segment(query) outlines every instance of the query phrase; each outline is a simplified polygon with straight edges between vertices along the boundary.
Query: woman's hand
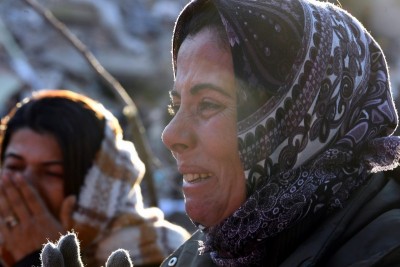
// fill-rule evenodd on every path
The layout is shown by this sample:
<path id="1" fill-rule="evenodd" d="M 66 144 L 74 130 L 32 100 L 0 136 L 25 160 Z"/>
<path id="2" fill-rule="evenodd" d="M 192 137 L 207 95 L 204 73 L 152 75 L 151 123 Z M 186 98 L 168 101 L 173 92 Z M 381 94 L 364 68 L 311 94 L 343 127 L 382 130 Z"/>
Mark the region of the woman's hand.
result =
<path id="1" fill-rule="evenodd" d="M 15 172 L 11 175 L 10 173 L 2 173 L 0 183 L 0 233 L 4 248 L 9 252 L 16 262 L 20 260 L 27 255 L 42 248 L 43 244 L 50 240 L 55 240 L 67 231 L 72 221 L 71 217 L 75 201 L 74 197 L 68 197 L 63 202 L 59 218 L 56 218 L 49 210 L 35 188 L 24 179 L 20 173 Z"/>

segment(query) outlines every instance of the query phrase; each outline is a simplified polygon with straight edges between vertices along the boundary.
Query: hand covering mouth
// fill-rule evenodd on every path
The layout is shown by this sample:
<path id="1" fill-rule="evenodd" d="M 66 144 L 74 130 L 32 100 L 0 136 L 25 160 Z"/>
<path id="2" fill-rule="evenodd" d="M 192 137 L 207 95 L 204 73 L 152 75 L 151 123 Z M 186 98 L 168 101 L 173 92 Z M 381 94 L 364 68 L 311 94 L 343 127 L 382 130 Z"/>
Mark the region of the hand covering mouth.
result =
<path id="1" fill-rule="evenodd" d="M 206 179 L 207 178 L 211 176 L 211 173 L 189 173 L 187 174 L 183 174 L 183 180 L 186 182 L 190 183 L 194 183 L 199 182 Z"/>

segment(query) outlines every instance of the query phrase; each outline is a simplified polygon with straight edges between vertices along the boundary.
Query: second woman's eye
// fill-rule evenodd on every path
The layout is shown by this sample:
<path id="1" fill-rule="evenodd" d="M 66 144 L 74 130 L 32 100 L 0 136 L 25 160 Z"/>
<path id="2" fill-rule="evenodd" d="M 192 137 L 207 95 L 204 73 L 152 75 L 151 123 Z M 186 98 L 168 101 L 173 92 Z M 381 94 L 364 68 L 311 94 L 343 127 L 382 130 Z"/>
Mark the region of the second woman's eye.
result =
<path id="1" fill-rule="evenodd" d="M 44 173 L 44 177 L 51 178 L 60 178 L 60 180 L 63 176 L 63 173 L 59 171 L 45 171 Z"/>
<path id="2" fill-rule="evenodd" d="M 19 171 L 23 171 L 25 167 L 24 165 L 18 164 L 4 164 L 3 169 L 6 170 L 15 172 Z"/>

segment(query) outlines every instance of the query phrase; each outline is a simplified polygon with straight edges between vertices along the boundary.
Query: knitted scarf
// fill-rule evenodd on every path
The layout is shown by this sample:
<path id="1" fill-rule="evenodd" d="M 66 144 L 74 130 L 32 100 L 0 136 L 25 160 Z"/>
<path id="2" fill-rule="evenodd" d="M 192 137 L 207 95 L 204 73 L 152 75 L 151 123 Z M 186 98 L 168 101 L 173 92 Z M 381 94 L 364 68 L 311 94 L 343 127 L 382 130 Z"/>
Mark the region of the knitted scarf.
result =
<path id="1" fill-rule="evenodd" d="M 157 208 L 144 208 L 140 187 L 140 182 L 145 171 L 144 164 L 139 158 L 133 143 L 123 140 L 121 134 L 117 134 L 114 128 L 116 118 L 104 108 L 104 112 L 106 120 L 105 135 L 100 149 L 92 166 L 86 176 L 78 198 L 78 204 L 73 216 L 75 222 L 74 229 L 82 243 L 82 251 L 85 263 L 89 266 L 99 266 L 104 263 L 112 252 L 120 248 L 128 250 L 132 259 L 136 266 L 161 263 L 163 259 L 171 253 L 190 236 L 184 229 L 164 220 L 162 211 Z"/>
<path id="2" fill-rule="evenodd" d="M 271 238 L 322 210 L 331 211 L 342 207 L 353 192 L 367 181 L 371 173 L 391 169 L 399 165 L 400 153 L 400 138 L 392 135 L 398 120 L 392 97 L 386 61 L 379 46 L 360 23 L 345 11 L 329 3 L 310 0 L 209 0 L 217 7 L 228 36 L 233 58 L 235 74 L 243 85 L 238 96 L 238 129 L 239 151 L 247 179 L 248 189 L 248 200 L 233 214 L 217 226 L 204 229 L 207 239 L 202 250 L 210 252 L 213 260 L 218 266 L 262 266 L 263 260 L 269 256 L 262 246 Z M 189 3 L 182 11 L 175 25 L 173 41 L 173 60 L 175 71 L 177 53 L 182 40 L 180 29 L 207 0 L 197 0 Z"/>

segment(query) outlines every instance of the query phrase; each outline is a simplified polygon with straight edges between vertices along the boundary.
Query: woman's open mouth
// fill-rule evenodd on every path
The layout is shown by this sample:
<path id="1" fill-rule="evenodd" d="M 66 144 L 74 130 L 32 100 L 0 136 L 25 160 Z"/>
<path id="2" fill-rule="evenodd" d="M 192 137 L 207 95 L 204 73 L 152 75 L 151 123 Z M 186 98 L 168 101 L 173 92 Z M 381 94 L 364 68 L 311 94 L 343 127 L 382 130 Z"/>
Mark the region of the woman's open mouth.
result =
<path id="1" fill-rule="evenodd" d="M 194 183 L 199 182 L 206 179 L 211 176 L 211 173 L 189 173 L 187 174 L 183 174 L 183 180 L 188 183 Z"/>

